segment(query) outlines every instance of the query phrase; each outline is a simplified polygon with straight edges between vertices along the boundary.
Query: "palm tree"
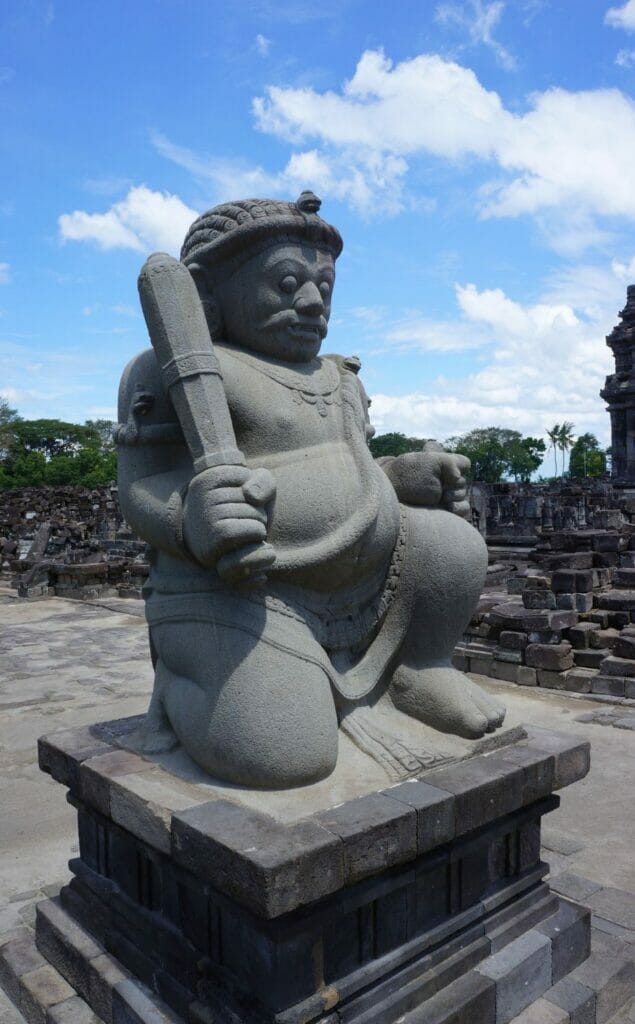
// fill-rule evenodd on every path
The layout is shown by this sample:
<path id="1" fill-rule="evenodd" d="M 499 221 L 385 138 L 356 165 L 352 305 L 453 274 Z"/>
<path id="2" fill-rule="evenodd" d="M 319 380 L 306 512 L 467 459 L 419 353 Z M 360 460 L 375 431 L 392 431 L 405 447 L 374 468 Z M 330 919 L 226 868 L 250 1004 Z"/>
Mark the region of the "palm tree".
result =
<path id="1" fill-rule="evenodd" d="M 564 421 L 560 427 L 557 443 L 562 453 L 562 477 L 564 477 L 564 465 L 565 453 L 569 451 L 573 445 L 576 436 L 573 434 L 574 424 L 568 421 Z"/>
<path id="2" fill-rule="evenodd" d="M 547 429 L 546 433 L 550 441 L 550 447 L 553 446 L 554 452 L 554 456 L 555 476 L 557 476 L 557 449 L 559 446 L 559 441 L 561 429 L 560 424 L 556 423 L 551 429 Z"/>

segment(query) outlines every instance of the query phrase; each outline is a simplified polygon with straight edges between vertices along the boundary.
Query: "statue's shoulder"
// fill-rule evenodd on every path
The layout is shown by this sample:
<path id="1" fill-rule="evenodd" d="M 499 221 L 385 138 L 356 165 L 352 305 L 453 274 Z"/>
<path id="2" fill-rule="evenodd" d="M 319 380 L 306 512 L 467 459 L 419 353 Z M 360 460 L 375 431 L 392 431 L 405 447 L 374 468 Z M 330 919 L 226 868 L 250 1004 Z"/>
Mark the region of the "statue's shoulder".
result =
<path id="1" fill-rule="evenodd" d="M 172 404 L 163 386 L 160 369 L 153 348 L 148 348 L 132 358 L 123 371 L 119 388 L 118 405 L 118 419 L 120 424 L 130 423 L 133 419 L 145 424 L 168 423 L 176 420 L 176 414 Z"/>
<path id="2" fill-rule="evenodd" d="M 323 356 L 323 360 L 328 360 L 335 364 L 341 373 L 349 372 L 358 375 L 362 365 L 360 360 L 356 355 L 348 356 L 344 356 L 337 354 L 328 353 Z"/>

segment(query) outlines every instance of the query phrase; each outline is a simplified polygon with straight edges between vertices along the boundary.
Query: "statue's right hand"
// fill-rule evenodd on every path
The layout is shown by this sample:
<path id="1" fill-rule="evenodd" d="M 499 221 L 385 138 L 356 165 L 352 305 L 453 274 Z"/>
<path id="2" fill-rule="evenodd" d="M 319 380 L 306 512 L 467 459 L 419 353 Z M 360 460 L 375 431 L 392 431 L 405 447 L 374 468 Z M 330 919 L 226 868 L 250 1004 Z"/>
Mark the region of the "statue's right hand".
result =
<path id="1" fill-rule="evenodd" d="M 205 470 L 193 478 L 189 485 L 184 502 L 183 535 L 186 547 L 199 563 L 208 568 L 216 568 L 218 563 L 228 552 L 262 543 L 266 540 L 269 507 L 275 495 L 275 480 L 266 469 L 251 470 L 243 466 L 226 466 L 222 465 Z"/>

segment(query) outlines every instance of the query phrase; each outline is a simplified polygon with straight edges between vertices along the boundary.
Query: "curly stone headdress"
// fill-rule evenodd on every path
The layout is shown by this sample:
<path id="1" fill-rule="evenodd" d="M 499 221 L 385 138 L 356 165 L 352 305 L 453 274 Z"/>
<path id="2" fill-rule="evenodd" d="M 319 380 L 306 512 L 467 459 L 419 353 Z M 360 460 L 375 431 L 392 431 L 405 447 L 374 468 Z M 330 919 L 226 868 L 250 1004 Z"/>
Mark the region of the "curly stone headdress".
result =
<path id="1" fill-rule="evenodd" d="M 318 214 L 322 201 L 310 191 L 303 191 L 296 203 L 267 199 L 247 199 L 220 205 L 201 215 L 191 226 L 186 235 L 180 255 L 181 261 L 187 265 L 202 264 L 212 269 L 250 257 L 278 240 L 295 239 L 307 240 L 331 252 L 335 260 L 341 252 L 344 243 L 337 229 L 322 219 Z"/>

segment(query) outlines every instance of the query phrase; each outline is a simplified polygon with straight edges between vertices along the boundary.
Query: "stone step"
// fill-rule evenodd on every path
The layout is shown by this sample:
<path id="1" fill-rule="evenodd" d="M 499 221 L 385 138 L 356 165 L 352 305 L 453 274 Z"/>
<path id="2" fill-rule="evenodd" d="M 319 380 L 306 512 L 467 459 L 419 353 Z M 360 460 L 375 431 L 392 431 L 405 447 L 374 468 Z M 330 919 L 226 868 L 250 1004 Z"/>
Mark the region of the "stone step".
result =
<path id="1" fill-rule="evenodd" d="M 0 986 L 19 1013 L 21 1019 L 30 1024 L 99 1024 L 104 1024 L 103 1018 L 97 1016 L 65 979 L 41 954 L 36 947 L 34 934 L 29 928 L 15 929 L 11 937 L 0 937 Z"/>
<path id="2" fill-rule="evenodd" d="M 629 960 L 612 958 L 594 952 L 590 958 L 568 977 L 559 982 L 509 1022 L 509 1024 L 635 1024 L 635 965 Z"/>

